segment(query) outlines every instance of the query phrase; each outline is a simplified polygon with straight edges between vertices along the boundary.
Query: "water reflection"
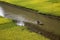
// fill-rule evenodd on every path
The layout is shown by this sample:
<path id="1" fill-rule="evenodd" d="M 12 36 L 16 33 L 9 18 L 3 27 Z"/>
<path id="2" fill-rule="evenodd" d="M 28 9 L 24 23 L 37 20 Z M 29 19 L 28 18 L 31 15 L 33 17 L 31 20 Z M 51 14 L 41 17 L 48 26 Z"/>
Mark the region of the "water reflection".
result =
<path id="1" fill-rule="evenodd" d="M 21 22 L 17 22 L 17 25 L 22 26 L 24 26 L 24 22 L 22 20 Z"/>
<path id="2" fill-rule="evenodd" d="M 4 11 L 2 7 L 0 7 L 0 16 L 4 17 Z"/>
<path id="3" fill-rule="evenodd" d="M 7 18 L 9 17 L 9 18 L 13 19 L 11 18 L 15 19 L 15 21 L 18 17 L 19 18 L 18 16 L 17 18 L 15 17 L 13 18 L 12 16 L 14 15 L 8 14 L 10 15 L 5 14 L 3 9 L 4 8 L 0 7 L 0 16 Z M 20 26 L 24 26 L 24 22 L 22 21 L 15 23 Z M 20 20 L 24 20 L 24 19 L 20 17 L 20 19 L 19 19 L 16 21 Z M 15 14 L 15 16 L 16 16 L 16 15 Z M 10 16 L 11 16 L 12 17 L 10 17 Z"/>

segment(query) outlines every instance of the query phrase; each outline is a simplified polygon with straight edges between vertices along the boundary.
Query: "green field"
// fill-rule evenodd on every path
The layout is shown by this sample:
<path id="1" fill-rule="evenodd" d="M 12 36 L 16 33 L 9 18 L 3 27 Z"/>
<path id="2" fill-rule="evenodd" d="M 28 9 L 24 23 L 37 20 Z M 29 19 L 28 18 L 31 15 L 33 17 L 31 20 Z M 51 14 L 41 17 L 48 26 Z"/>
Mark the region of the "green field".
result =
<path id="1" fill-rule="evenodd" d="M 56 16 L 60 16 L 60 0 L 4 0 L 4 1 L 14 4 L 21 6 L 22 6 L 33 9 L 38 10 L 40 12 L 47 14 L 55 15 Z"/>
<path id="2" fill-rule="evenodd" d="M 24 27 L 18 26 L 10 19 L 5 18 L 1 17 L 0 16 L 1 21 L 0 19 L 0 40 L 49 40 L 49 39 L 44 37 L 44 36 L 37 34 L 33 32 L 31 32 Z"/>

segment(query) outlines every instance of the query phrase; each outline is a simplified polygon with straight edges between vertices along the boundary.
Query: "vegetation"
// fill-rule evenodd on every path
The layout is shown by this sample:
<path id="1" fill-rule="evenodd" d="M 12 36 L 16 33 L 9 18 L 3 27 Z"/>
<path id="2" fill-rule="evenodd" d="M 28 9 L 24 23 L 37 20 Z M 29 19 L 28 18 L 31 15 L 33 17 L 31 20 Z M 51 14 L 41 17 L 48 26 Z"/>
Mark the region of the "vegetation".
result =
<path id="1" fill-rule="evenodd" d="M 28 8 L 39 10 L 39 12 L 46 13 L 44 14 L 49 14 L 53 15 L 60 16 L 60 0 L 2 0 L 13 4 L 15 4 L 20 6 L 24 6 Z"/>
<path id="2" fill-rule="evenodd" d="M 0 24 L 8 23 L 12 21 L 13 20 L 8 19 L 7 21 L 7 18 L 0 17 Z"/>
<path id="3" fill-rule="evenodd" d="M 59 3 L 60 1 L 60 0 L 49 0 L 49 2 L 55 3 Z"/>
<path id="4" fill-rule="evenodd" d="M 18 26 L 10 19 L 11 20 L 1 17 L 0 16 L 1 21 L 0 19 L 0 40 L 49 40 L 49 39 L 44 37 L 44 36 L 37 34 L 33 32 L 30 32 L 30 31 L 25 28 L 27 27 Z M 3 23 L 3 21 L 4 21 L 4 22 Z"/>

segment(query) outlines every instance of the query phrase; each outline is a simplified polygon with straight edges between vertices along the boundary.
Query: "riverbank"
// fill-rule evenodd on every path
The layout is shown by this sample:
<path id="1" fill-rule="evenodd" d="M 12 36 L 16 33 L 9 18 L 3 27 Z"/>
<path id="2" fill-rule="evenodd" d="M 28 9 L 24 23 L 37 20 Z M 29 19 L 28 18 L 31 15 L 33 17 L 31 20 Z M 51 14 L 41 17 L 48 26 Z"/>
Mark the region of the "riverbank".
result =
<path id="1" fill-rule="evenodd" d="M 33 22 L 33 24 L 35 24 L 35 22 L 37 22 L 37 20 L 43 23 L 44 25 L 36 26 L 36 25 L 33 25 L 33 26 L 30 25 L 31 27 L 33 27 L 31 30 L 33 29 L 33 28 L 36 29 L 37 28 L 38 31 L 37 32 L 39 31 L 38 28 L 40 29 L 40 28 L 42 29 L 45 30 L 44 32 L 41 33 L 46 36 L 46 34 L 44 34 L 45 33 L 45 31 L 48 32 L 47 34 L 50 32 L 54 34 L 60 35 L 60 31 L 59 31 L 60 30 L 60 27 L 59 27 L 60 26 L 60 20 L 59 19 L 58 20 L 55 17 L 52 17 L 52 15 L 50 15 L 49 16 L 45 14 L 42 14 L 37 11 L 32 11 L 32 9 L 29 10 L 29 8 L 25 8 L 24 7 L 22 8 L 22 7 L 16 6 L 16 5 L 8 4 L 8 3 L 2 3 L 0 2 L 1 3 L 1 6 L 4 9 L 5 13 L 9 14 L 7 16 L 8 16 L 8 18 L 17 18 L 17 19 L 21 19 L 19 21 L 24 19 L 24 22 L 26 22 L 26 20 L 29 20 L 27 21 L 28 23 L 32 23 Z M 16 17 L 16 15 L 19 16 L 18 18 Z M 34 26 L 36 26 L 36 28 Z M 34 31 L 36 31 L 35 29 Z M 54 38 L 56 37 L 54 36 Z M 15 15 L 15 14 L 17 14 Z M 32 21 L 32 20 L 34 20 Z M 28 26 L 29 27 L 29 25 Z M 8 4 L 8 5 L 7 4 Z M 13 14 L 13 15 L 12 15 Z M 22 16 L 23 16 L 23 17 Z M 22 17 L 22 18 L 21 18 Z M 12 19 L 13 20 L 13 19 Z"/>
<path id="2" fill-rule="evenodd" d="M 2 17 L 0 18 L 0 40 L 51 40 L 43 36 L 43 35 L 40 35 L 34 32 L 31 32 L 29 30 L 27 30 L 27 28 L 25 26 L 18 26 L 11 20 Z M 8 21 L 7 20 L 8 20 Z M 9 22 L 8 22 L 9 21 Z"/>
<path id="3" fill-rule="evenodd" d="M 60 24 L 60 20 L 57 20 L 56 17 L 52 17 L 52 15 L 49 15 L 49 16 L 45 14 L 40 13 L 37 11 L 32 11 L 32 9 L 27 8 L 18 6 L 4 2 L 0 2 L 1 4 L 1 6 L 4 10 L 6 14 L 7 12 L 8 16 L 7 14 L 8 18 L 14 19 L 15 18 L 20 21 L 21 20 L 23 20 L 25 22 L 29 22 L 35 24 L 36 21 L 37 23 L 37 20 L 43 23 L 45 25 L 41 26 L 41 29 L 43 29 L 49 32 L 54 32 L 54 34 L 59 34 L 60 36 L 60 30 L 59 32 L 60 28 L 59 30 L 60 26 L 59 28 Z M 16 16 L 17 15 L 19 16 Z M 18 17 L 18 18 L 17 19 L 17 17 Z M 26 21 L 27 20 L 29 21 Z"/>
<path id="4" fill-rule="evenodd" d="M 60 16 L 60 1 L 58 0 L 28 0 L 30 1 L 26 0 L 16 0 L 18 1 L 12 0 L 1 0 L 12 4 L 14 4 L 20 6 L 21 6 L 32 9 L 37 10 L 40 12 L 47 14 L 55 15 L 56 16 Z"/>
<path id="5" fill-rule="evenodd" d="M 25 22 L 25 25 L 28 30 L 32 32 L 37 32 L 35 33 L 40 34 L 52 40 L 60 40 L 60 35 L 56 34 L 55 34 L 52 32 L 47 31 L 43 29 L 41 29 L 40 25 L 37 25 Z M 42 24 L 42 26 L 43 26 L 43 25 Z"/>
<path id="6" fill-rule="evenodd" d="M 13 4 L 7 3 L 9 2 L 0 1 L 1 4 L 4 4 L 12 7 L 19 8 L 19 9 L 27 11 L 33 13 L 44 15 L 50 18 L 56 19 L 60 20 L 60 16 L 56 16 L 49 13 L 48 14 L 43 12 L 39 12 L 38 10 L 33 9 L 22 6 L 20 6 Z"/>

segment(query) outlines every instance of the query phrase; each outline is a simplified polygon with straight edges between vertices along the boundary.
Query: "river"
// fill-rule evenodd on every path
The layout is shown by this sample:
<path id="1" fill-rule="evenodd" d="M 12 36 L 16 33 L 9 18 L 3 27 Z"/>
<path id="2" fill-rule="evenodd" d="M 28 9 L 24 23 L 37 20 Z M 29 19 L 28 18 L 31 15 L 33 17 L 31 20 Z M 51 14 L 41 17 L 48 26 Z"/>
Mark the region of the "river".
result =
<path id="1" fill-rule="evenodd" d="M 44 25 L 39 25 L 41 29 L 47 30 L 46 31 L 52 32 L 52 33 L 60 35 L 60 20 L 49 18 L 48 16 L 42 15 L 32 11 L 26 10 L 22 8 L 17 7 L 9 5 L 3 3 L 0 3 L 0 15 L 1 15 L 8 18 L 10 18 L 15 20 L 18 20 L 18 22 L 22 21 L 21 23 L 24 25 L 24 23 L 22 23 L 22 22 L 30 22 L 30 23 L 37 24 L 38 19 L 40 22 L 43 23 Z M 1 10 L 3 10 L 3 12 Z M 5 14 L 3 15 L 3 13 Z M 1 13 L 2 13 L 2 14 Z M 18 23 L 17 23 L 18 24 Z M 30 26 L 29 26 L 30 27 Z"/>

